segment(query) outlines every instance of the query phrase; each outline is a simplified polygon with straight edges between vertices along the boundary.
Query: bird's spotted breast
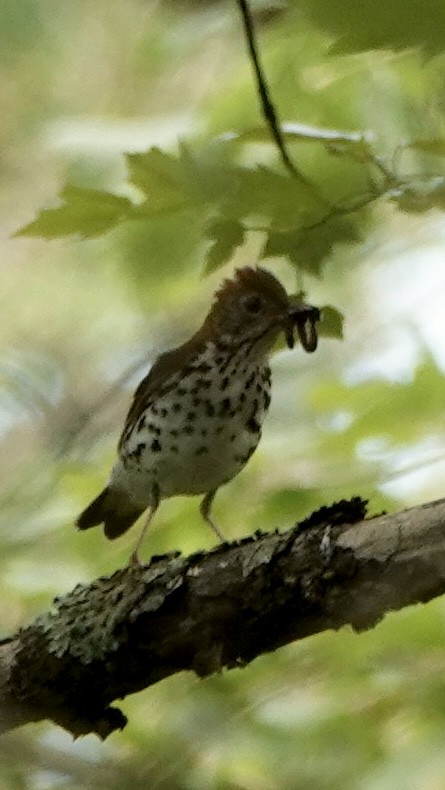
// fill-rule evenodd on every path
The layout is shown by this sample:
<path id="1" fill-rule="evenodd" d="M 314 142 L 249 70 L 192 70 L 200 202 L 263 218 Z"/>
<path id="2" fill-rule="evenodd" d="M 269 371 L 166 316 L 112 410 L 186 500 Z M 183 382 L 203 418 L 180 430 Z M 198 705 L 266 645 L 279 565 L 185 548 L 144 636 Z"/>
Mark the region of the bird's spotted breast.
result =
<path id="1" fill-rule="evenodd" d="M 135 500 L 143 504 L 150 499 L 150 491 L 155 483 L 158 487 L 162 498 L 176 495 L 205 493 L 232 479 L 246 463 L 256 448 L 261 436 L 261 426 L 270 404 L 270 370 L 266 365 L 249 361 L 242 346 L 236 353 L 217 351 L 212 343 L 210 348 L 190 363 L 185 371 L 173 375 L 157 395 L 155 404 L 148 404 L 145 412 L 123 442 L 120 461 L 114 470 L 117 477 L 125 476 Z"/>

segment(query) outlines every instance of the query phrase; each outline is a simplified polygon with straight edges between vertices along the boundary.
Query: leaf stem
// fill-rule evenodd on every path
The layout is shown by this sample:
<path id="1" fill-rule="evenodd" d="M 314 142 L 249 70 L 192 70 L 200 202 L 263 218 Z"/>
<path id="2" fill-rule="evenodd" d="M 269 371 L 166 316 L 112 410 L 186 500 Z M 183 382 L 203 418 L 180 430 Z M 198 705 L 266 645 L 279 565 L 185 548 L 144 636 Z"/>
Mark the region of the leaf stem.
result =
<path id="1" fill-rule="evenodd" d="M 260 61 L 255 35 L 252 15 L 247 0 L 237 0 L 242 19 L 250 57 L 255 75 L 260 102 L 263 115 L 272 137 L 279 151 L 283 163 L 290 174 L 308 186 L 312 186 L 306 178 L 293 163 L 286 148 L 277 113 L 271 98 L 270 93 Z"/>

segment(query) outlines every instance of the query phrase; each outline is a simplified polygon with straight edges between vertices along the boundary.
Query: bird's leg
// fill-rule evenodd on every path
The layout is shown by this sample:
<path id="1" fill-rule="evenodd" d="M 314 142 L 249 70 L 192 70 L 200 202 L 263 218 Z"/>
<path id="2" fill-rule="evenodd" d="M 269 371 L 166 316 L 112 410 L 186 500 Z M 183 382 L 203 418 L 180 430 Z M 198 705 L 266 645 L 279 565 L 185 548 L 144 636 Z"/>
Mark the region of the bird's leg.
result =
<path id="1" fill-rule="evenodd" d="M 135 548 L 130 557 L 129 566 L 141 565 L 138 553 L 140 548 L 145 538 L 155 514 L 160 504 L 160 497 L 159 486 L 155 484 L 152 490 L 152 496 L 151 505 L 148 514 L 137 542 Z"/>
<path id="2" fill-rule="evenodd" d="M 201 502 L 200 507 L 200 511 L 203 518 L 215 533 L 218 537 L 221 542 L 225 542 L 225 538 L 220 530 L 216 524 L 211 517 L 210 513 L 213 502 L 217 489 L 214 489 L 206 494 Z"/>

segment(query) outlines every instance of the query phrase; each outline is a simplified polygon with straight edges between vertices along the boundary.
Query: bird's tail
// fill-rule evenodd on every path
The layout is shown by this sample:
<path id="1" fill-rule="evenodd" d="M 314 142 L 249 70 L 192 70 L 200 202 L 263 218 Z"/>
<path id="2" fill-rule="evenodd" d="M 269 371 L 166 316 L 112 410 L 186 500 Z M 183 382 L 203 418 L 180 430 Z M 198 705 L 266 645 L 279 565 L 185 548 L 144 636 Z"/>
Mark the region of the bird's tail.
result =
<path id="1" fill-rule="evenodd" d="M 76 526 L 81 530 L 85 530 L 103 523 L 105 536 L 110 539 L 116 538 L 128 530 L 139 517 L 145 508 L 138 507 L 131 502 L 122 491 L 117 491 L 107 486 L 79 516 L 76 521 Z"/>

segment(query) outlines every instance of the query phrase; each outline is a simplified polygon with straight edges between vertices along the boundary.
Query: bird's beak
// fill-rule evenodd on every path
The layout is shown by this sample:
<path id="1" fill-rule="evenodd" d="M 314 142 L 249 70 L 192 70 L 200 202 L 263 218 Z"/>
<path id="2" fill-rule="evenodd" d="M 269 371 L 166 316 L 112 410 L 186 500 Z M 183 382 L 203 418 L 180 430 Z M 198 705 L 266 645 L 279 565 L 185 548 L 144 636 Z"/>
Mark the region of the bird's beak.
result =
<path id="1" fill-rule="evenodd" d="M 286 316 L 285 329 L 285 336 L 288 347 L 293 349 L 294 345 L 294 330 L 296 326 L 299 339 L 303 348 L 306 352 L 311 353 L 317 348 L 318 340 L 316 324 L 320 319 L 320 310 L 316 307 L 300 302 L 291 305 Z"/>

